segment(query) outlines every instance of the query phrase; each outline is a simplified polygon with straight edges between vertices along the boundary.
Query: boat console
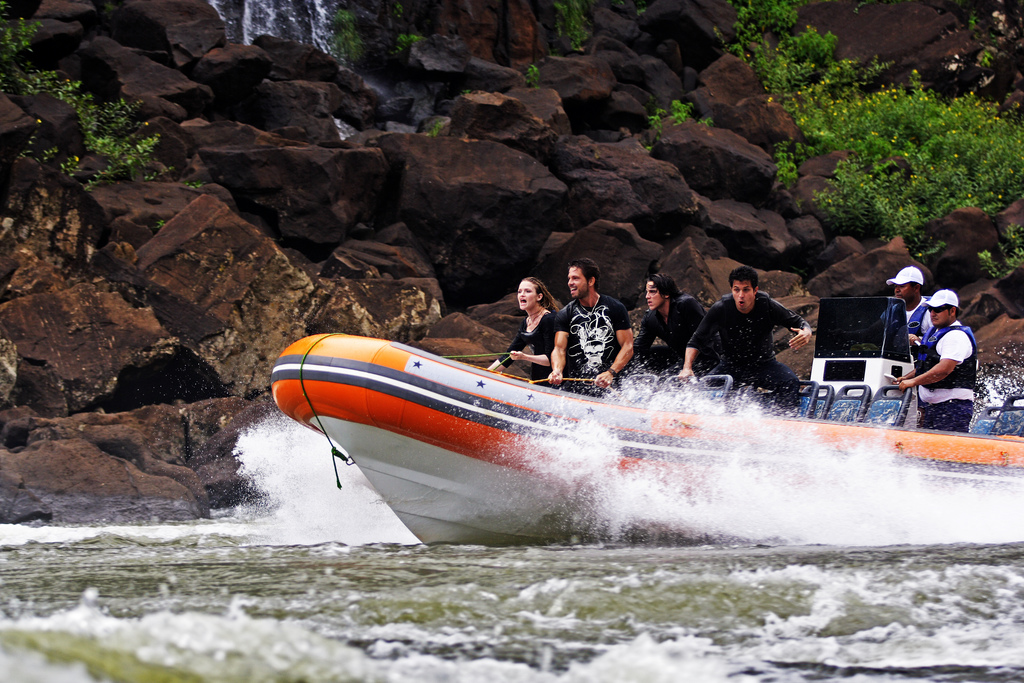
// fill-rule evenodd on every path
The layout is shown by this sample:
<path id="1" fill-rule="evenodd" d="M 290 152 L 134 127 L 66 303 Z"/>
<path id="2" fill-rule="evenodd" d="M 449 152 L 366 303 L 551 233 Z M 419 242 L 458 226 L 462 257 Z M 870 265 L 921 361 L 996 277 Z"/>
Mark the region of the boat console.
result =
<path id="1" fill-rule="evenodd" d="M 893 383 L 885 376 L 899 377 L 909 372 L 913 367 L 909 341 L 905 302 L 894 297 L 845 297 L 821 299 L 810 380 L 821 385 L 831 385 L 838 391 L 849 384 L 869 385 L 872 393 Z"/>

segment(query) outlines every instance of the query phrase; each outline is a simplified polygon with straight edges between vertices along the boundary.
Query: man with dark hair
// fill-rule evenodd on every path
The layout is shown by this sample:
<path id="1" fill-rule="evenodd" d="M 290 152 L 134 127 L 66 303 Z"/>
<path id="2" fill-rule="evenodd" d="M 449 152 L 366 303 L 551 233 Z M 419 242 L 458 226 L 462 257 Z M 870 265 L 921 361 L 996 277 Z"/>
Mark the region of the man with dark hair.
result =
<path id="1" fill-rule="evenodd" d="M 811 336 L 811 327 L 806 321 L 774 300 L 767 294 L 758 291 L 758 276 L 755 269 L 741 265 L 729 274 L 731 293 L 724 296 L 710 308 L 688 344 L 680 379 L 694 376 L 693 365 L 700 353 L 700 349 L 710 343 L 715 331 L 721 336 L 722 359 L 710 374 L 730 374 L 738 386 L 750 386 L 766 391 L 770 402 L 782 409 L 794 409 L 799 406 L 799 380 L 791 369 L 775 359 L 773 333 L 776 326 L 785 326 L 796 334 L 789 342 L 790 348 L 799 348 L 807 344 Z"/>
<path id="2" fill-rule="evenodd" d="M 921 428 L 968 433 L 973 413 L 974 392 L 977 376 L 977 344 L 971 329 L 958 322 L 959 302 L 957 295 L 951 290 L 945 289 L 934 293 L 924 305 L 928 307 L 932 326 L 920 345 L 915 369 L 899 379 L 899 388 L 903 391 L 918 386 L 919 410 L 923 413 L 920 424 Z"/>
<path id="3" fill-rule="evenodd" d="M 563 388 L 577 393 L 602 394 L 633 356 L 633 335 L 627 312 L 622 303 L 611 297 L 597 293 L 597 286 L 600 276 L 600 269 L 594 261 L 586 257 L 570 261 L 568 271 L 568 284 L 571 300 L 554 318 L 555 344 L 551 356 L 552 371 L 548 379 L 552 386 L 562 385 L 564 379 L 581 380 L 593 380 L 593 386 L 586 382 L 578 381 L 566 382 Z"/>
<path id="4" fill-rule="evenodd" d="M 660 372 L 671 370 L 675 374 L 682 367 L 687 345 L 705 315 L 705 308 L 694 298 L 681 292 L 671 276 L 661 273 L 649 277 L 646 286 L 646 301 L 649 309 L 642 320 L 634 344 L 634 355 L 637 363 L 649 371 Z M 700 349 L 700 355 L 694 363 L 694 373 L 700 376 L 708 373 L 719 361 L 716 337 L 710 345 Z M 663 339 L 668 347 L 660 357 L 651 350 L 654 339 Z"/>
<path id="5" fill-rule="evenodd" d="M 906 266 L 894 278 L 888 279 L 886 283 L 894 287 L 894 296 L 904 301 L 906 308 L 908 324 L 908 332 L 911 344 L 918 345 L 932 327 L 927 305 L 928 297 L 923 297 L 921 292 L 925 281 L 922 271 L 914 266 Z"/>

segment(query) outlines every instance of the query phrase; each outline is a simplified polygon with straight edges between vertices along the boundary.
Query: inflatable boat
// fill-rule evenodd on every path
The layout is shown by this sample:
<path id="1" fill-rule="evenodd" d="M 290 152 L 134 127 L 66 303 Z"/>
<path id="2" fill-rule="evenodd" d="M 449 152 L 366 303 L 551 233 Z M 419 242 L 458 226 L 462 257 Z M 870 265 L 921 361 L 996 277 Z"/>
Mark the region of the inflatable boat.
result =
<path id="1" fill-rule="evenodd" d="M 946 486 L 1024 486 L 1024 437 L 918 431 L 873 423 L 755 415 L 714 395 L 714 391 L 661 390 L 645 393 L 642 381 L 603 398 L 591 398 L 533 384 L 437 356 L 397 342 L 331 333 L 301 339 L 283 351 L 272 372 L 272 393 L 283 413 L 326 436 L 343 459 L 355 463 L 404 524 L 423 542 L 514 544 L 600 538 L 607 531 L 593 514 L 592 499 L 606 477 L 623 477 L 669 489 L 679 497 L 712 495 L 721 471 L 738 467 L 760 471 L 795 490 L 805 483 L 809 449 L 816 460 L 870 457 L 878 468 L 911 468 Z M 811 416 L 824 383 L 812 382 Z M 864 341 L 849 344 L 863 351 Z M 853 377 L 845 365 L 842 377 Z"/>

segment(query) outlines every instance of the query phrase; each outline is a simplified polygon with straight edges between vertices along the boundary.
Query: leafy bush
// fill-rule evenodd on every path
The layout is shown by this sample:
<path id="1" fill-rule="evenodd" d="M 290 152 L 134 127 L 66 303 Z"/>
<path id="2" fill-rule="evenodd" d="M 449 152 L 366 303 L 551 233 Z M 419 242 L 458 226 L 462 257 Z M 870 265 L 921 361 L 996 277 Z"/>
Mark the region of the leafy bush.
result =
<path id="1" fill-rule="evenodd" d="M 344 61 L 351 63 L 357 62 L 364 55 L 364 46 L 356 24 L 355 15 L 347 9 L 338 9 L 333 20 L 333 29 L 330 48 L 334 56 Z"/>
<path id="2" fill-rule="evenodd" d="M 1024 265 L 1024 227 L 1014 224 L 1009 226 L 1000 240 L 1000 246 L 1005 258 L 1001 262 L 994 258 L 990 252 L 986 250 L 979 253 L 979 257 L 982 267 L 991 277 L 998 278 L 1004 277 L 1017 268 Z"/>
<path id="3" fill-rule="evenodd" d="M 417 42 L 423 39 L 423 36 L 416 34 L 401 34 L 397 36 L 395 45 L 391 52 L 392 55 L 399 55 Z"/>
<path id="4" fill-rule="evenodd" d="M 573 49 L 579 51 L 590 36 L 587 15 L 591 9 L 594 0 L 556 0 L 554 7 L 556 11 L 556 30 L 558 34 L 568 38 Z"/>
<path id="5" fill-rule="evenodd" d="M 92 96 L 81 91 L 79 82 L 63 79 L 54 71 L 36 71 L 22 64 L 19 59 L 38 27 L 38 23 L 18 21 L 0 22 L 0 81 L 4 92 L 21 95 L 48 94 L 69 104 L 75 109 L 82 132 L 86 149 L 106 158 L 108 165 L 89 185 L 125 179 L 135 179 L 151 161 L 153 152 L 159 140 L 159 135 L 146 136 L 140 135 L 138 122 L 133 118 L 139 106 L 119 100 L 98 105 Z M 78 158 L 72 157 L 60 165 L 63 171 L 70 174 L 77 170 Z M 0 18 L 7 17 L 7 2 L 0 0 Z M 43 156 L 52 158 L 57 150 L 47 150 Z"/>
<path id="6" fill-rule="evenodd" d="M 525 74 L 525 83 L 528 88 L 538 88 L 540 80 L 539 67 L 535 64 L 530 64 L 527 68 Z"/>

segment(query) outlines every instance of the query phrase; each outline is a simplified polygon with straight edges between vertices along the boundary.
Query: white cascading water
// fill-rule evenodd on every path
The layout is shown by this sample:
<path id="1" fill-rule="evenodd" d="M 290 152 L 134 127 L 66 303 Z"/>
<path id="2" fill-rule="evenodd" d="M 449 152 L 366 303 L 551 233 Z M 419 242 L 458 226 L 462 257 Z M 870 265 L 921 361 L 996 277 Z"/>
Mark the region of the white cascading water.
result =
<path id="1" fill-rule="evenodd" d="M 209 4 L 215 8 L 228 27 L 230 39 L 248 44 L 261 35 L 268 35 L 313 45 L 326 52 L 330 52 L 333 18 L 340 4 L 338 0 L 208 0 Z M 241 35 L 232 35 L 233 30 L 241 30 Z"/>

